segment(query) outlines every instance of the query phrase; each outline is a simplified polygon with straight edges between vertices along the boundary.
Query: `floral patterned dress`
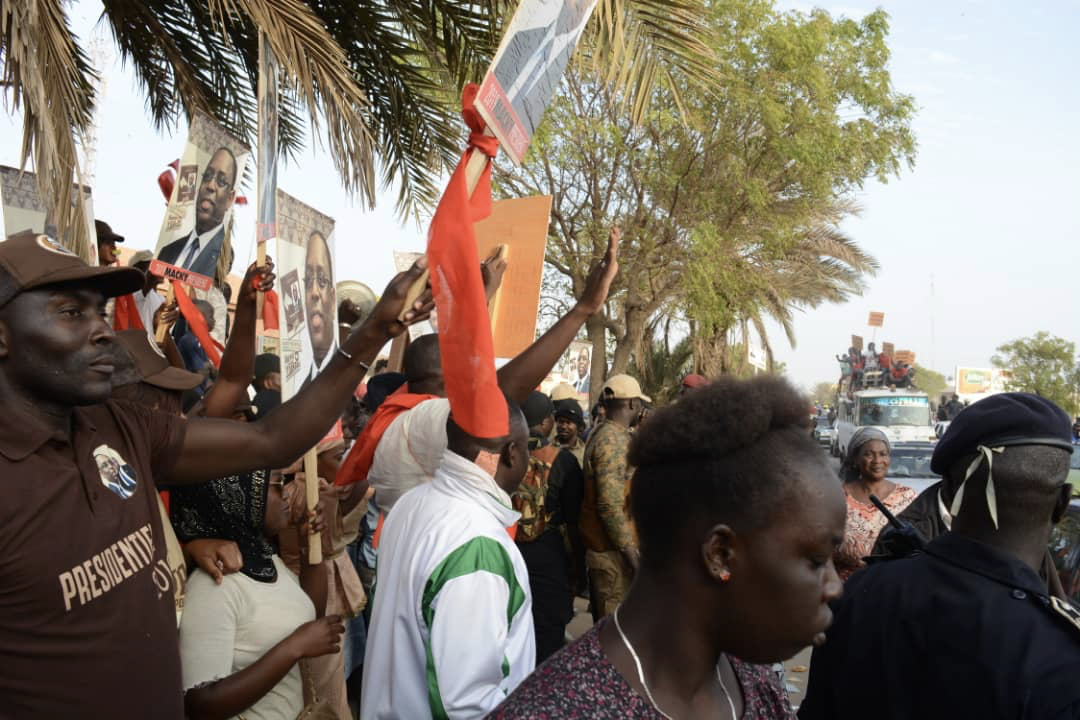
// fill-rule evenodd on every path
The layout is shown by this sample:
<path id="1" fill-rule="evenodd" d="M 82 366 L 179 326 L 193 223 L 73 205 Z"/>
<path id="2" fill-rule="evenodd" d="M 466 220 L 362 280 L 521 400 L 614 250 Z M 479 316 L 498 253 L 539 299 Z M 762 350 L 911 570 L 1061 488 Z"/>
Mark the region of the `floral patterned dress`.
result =
<path id="1" fill-rule="evenodd" d="M 605 655 L 599 641 L 599 628 L 610 619 L 605 619 L 576 641 L 553 656 L 539 667 L 488 717 L 500 720 L 571 720 L 575 719 L 610 720 L 633 718 L 645 720 L 664 720 L 647 699 L 637 693 L 627 682 Z M 750 664 L 729 656 L 729 660 L 739 682 L 744 704 L 742 720 L 795 720 L 795 715 L 775 672 L 768 667 Z"/>
<path id="2" fill-rule="evenodd" d="M 858 501 L 849 494 L 845 488 L 847 504 L 847 519 L 844 539 L 834 559 L 839 576 L 844 582 L 857 570 L 863 566 L 863 558 L 869 555 L 880 532 L 888 523 L 884 514 L 871 504 Z M 896 516 L 902 511 L 919 495 L 912 488 L 897 484 L 892 491 L 883 501 L 886 507 Z"/>

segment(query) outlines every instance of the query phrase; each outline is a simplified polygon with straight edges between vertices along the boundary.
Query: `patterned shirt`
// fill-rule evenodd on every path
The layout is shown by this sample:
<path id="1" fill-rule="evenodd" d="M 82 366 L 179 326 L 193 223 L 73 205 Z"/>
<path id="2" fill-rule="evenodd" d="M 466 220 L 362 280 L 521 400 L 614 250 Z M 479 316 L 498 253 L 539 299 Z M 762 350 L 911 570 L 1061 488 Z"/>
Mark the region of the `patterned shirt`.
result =
<path id="1" fill-rule="evenodd" d="M 615 422 L 604 420 L 591 434 L 585 449 L 584 475 L 585 479 L 585 491 L 580 526 L 585 547 L 591 551 L 601 552 L 636 546 L 637 542 L 633 526 L 626 509 L 626 502 L 634 469 L 627 460 L 631 434 L 629 429 Z"/>
<path id="2" fill-rule="evenodd" d="M 847 502 L 847 518 L 844 540 L 838 549 L 834 560 L 841 579 L 845 581 L 857 570 L 863 566 L 863 558 L 869 556 L 879 534 L 888 522 L 884 515 L 873 505 L 860 502 L 848 494 L 846 498 Z M 918 495 L 912 488 L 897 484 L 883 501 L 886 507 L 895 515 L 899 515 Z"/>
<path id="3" fill-rule="evenodd" d="M 609 660 L 600 645 L 599 630 L 605 620 L 543 664 L 512 693 L 488 718 L 499 720 L 546 720 L 550 719 L 571 720 L 575 719 L 608 720 L 635 718 L 642 720 L 663 720 L 661 716 L 649 702 L 632 688 Z M 739 682 L 744 704 L 742 720 L 792 720 L 796 717 L 775 673 L 767 667 L 749 664 L 729 656 L 729 660 Z"/>

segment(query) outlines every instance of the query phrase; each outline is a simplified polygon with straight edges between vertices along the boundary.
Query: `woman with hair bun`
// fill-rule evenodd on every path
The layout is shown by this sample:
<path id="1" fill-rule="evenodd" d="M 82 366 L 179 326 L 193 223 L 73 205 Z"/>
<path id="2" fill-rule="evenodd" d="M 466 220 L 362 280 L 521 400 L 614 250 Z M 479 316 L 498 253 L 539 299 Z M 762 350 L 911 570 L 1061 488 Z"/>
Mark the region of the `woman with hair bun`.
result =
<path id="1" fill-rule="evenodd" d="M 891 446 L 887 437 L 882 431 L 872 427 L 863 427 L 856 431 L 850 440 L 841 470 L 847 507 L 847 522 L 844 540 L 836 555 L 835 564 L 842 580 L 846 582 L 851 575 L 865 564 L 863 559 L 871 554 L 876 539 L 888 520 L 870 501 L 870 496 L 875 495 L 894 515 L 898 515 L 917 498 L 917 493 L 909 487 L 896 484 L 886 478 L 890 466 Z"/>
<path id="2" fill-rule="evenodd" d="M 636 467 L 628 502 L 640 541 L 641 565 L 627 596 L 616 612 L 538 668 L 490 717 L 499 718 L 720 718 L 771 719 L 795 718 L 783 688 L 767 664 L 787 659 L 808 645 L 822 643 L 832 615 L 828 605 L 843 589 L 832 558 L 842 540 L 846 518 L 843 490 L 807 431 L 806 400 L 787 382 L 769 375 L 744 381 L 723 378 L 653 413 L 638 429 L 631 444 L 629 462 Z"/>

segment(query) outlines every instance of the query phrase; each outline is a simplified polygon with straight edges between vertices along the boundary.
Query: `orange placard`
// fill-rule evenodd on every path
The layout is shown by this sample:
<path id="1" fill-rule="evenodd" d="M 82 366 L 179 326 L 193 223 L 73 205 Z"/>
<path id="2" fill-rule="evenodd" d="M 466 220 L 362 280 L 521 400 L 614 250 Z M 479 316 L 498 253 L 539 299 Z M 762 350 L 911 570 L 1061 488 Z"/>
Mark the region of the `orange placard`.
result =
<path id="1" fill-rule="evenodd" d="M 900 350 L 895 352 L 893 357 L 896 362 L 912 365 L 915 363 L 915 352 L 908 350 Z"/>
<path id="2" fill-rule="evenodd" d="M 495 201 L 491 215 L 474 226 L 480 259 L 486 258 L 500 245 L 506 245 L 507 267 L 494 302 L 492 317 L 492 328 L 495 357 L 500 358 L 512 358 L 531 345 L 535 338 L 543 266 L 552 199 L 550 195 Z"/>
<path id="3" fill-rule="evenodd" d="M 863 340 L 862 336 L 852 335 L 851 338 L 851 346 L 855 348 L 857 351 L 862 352 L 863 348 Z"/>
<path id="4" fill-rule="evenodd" d="M 870 312 L 869 314 L 868 325 L 872 327 L 883 327 L 884 319 L 884 312 Z"/>
<path id="5" fill-rule="evenodd" d="M 895 357 L 895 347 L 893 343 L 887 342 L 882 342 L 882 352 L 887 355 L 891 357 Z"/>

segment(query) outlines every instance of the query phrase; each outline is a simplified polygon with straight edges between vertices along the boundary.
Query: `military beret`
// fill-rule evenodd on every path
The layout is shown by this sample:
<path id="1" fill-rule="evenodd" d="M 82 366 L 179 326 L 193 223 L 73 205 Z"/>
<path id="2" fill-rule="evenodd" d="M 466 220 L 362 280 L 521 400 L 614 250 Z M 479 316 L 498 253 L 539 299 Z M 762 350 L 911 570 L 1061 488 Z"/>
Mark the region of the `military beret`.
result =
<path id="1" fill-rule="evenodd" d="M 979 446 L 996 447 L 1019 445 L 1044 445 L 1063 448 L 1071 453 L 1073 449 L 1070 419 L 1064 411 L 1052 402 L 1035 394 L 1011 392 L 993 395 L 975 403 L 960 412 L 937 445 L 932 457 L 931 468 L 935 473 L 944 474 L 957 460 L 977 453 Z"/>

